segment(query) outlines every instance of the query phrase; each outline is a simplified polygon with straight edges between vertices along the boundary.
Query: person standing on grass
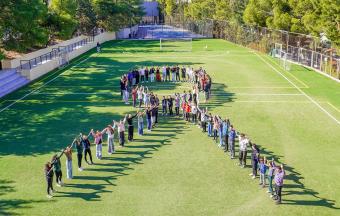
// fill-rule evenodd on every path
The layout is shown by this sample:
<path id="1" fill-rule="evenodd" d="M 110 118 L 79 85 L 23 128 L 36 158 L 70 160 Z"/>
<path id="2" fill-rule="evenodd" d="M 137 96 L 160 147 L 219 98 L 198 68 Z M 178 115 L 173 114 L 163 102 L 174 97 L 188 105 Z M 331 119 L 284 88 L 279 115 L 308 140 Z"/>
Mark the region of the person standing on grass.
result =
<path id="1" fill-rule="evenodd" d="M 112 121 L 117 125 L 119 137 L 119 142 L 121 147 L 124 147 L 125 141 L 125 123 L 127 118 L 127 114 L 124 119 L 119 121 L 120 122 Z"/>
<path id="2" fill-rule="evenodd" d="M 98 131 L 98 129 L 95 133 L 93 129 L 91 129 L 91 134 L 94 139 L 94 141 L 96 145 L 96 158 L 100 160 L 102 159 L 102 140 L 103 140 L 102 136 L 105 131 L 105 129 L 102 131 Z"/>
<path id="3" fill-rule="evenodd" d="M 259 165 L 260 178 L 260 182 L 259 185 L 261 185 L 264 189 L 266 185 L 266 179 L 265 177 L 267 169 L 268 168 L 266 162 L 266 158 L 264 157 L 262 158 L 260 158 Z"/>
<path id="4" fill-rule="evenodd" d="M 112 125 L 114 126 L 108 125 L 105 131 L 108 137 L 107 139 L 108 147 L 108 154 L 110 155 L 115 151 L 114 146 L 114 137 L 115 127 L 115 123 Z"/>
<path id="5" fill-rule="evenodd" d="M 65 157 L 66 155 L 66 169 L 67 179 L 71 179 L 73 178 L 72 167 L 72 148 L 73 142 L 72 145 L 67 147 L 66 148 L 64 151 Z"/>
<path id="6" fill-rule="evenodd" d="M 52 192 L 54 191 L 53 186 L 53 175 L 54 175 L 51 163 L 49 162 L 48 161 L 45 165 L 45 169 L 44 169 L 47 185 L 47 198 L 51 198 L 53 197 Z"/>
<path id="7" fill-rule="evenodd" d="M 164 66 L 162 68 L 162 82 L 165 82 L 166 80 L 167 72 L 167 68 L 168 67 Z"/>
<path id="8" fill-rule="evenodd" d="M 133 141 L 134 126 L 133 125 L 133 118 L 135 118 L 137 116 L 138 112 L 136 112 L 136 113 L 133 117 L 130 113 L 128 116 L 126 119 L 126 120 L 128 124 L 128 140 L 129 142 Z"/>
<path id="9" fill-rule="evenodd" d="M 149 71 L 147 66 L 144 71 L 145 75 L 145 81 L 148 82 L 149 82 Z"/>
<path id="10" fill-rule="evenodd" d="M 93 163 L 91 150 L 90 146 L 91 147 L 90 141 L 88 140 L 88 136 L 80 134 L 80 142 L 83 147 L 84 151 L 84 158 L 86 163 L 90 165 L 94 164 Z M 89 154 L 90 160 L 90 164 L 87 160 L 87 154 Z"/>
<path id="11" fill-rule="evenodd" d="M 55 174 L 56 178 L 56 184 L 59 188 L 60 187 L 63 185 L 62 178 L 62 174 L 60 158 L 64 153 L 64 149 L 62 149 L 61 154 L 58 156 L 56 153 L 52 158 L 51 163 L 53 167 L 53 170 Z"/>
<path id="12" fill-rule="evenodd" d="M 219 128 L 219 120 L 218 116 L 214 116 L 213 121 L 213 138 L 217 144 L 217 136 Z"/>
<path id="13" fill-rule="evenodd" d="M 176 82 L 180 82 L 180 67 L 178 65 L 175 67 L 176 75 Z"/>
<path id="14" fill-rule="evenodd" d="M 194 103 L 192 103 L 191 109 L 192 123 L 195 124 L 197 123 L 197 113 L 198 109 L 197 111 L 197 105 Z"/>
<path id="15" fill-rule="evenodd" d="M 161 82 L 162 80 L 162 78 L 160 73 L 160 69 L 158 66 L 156 69 L 156 80 L 157 82 Z M 163 75 L 165 78 L 165 74 L 163 71 Z"/>
<path id="16" fill-rule="evenodd" d="M 176 116 L 179 116 L 180 100 L 180 95 L 176 93 L 175 94 L 175 110 Z"/>
<path id="17" fill-rule="evenodd" d="M 170 96 L 168 96 L 167 103 L 169 112 L 169 116 L 173 116 L 173 98 Z"/>
<path id="18" fill-rule="evenodd" d="M 165 81 L 170 81 L 170 68 L 168 65 L 166 68 L 166 74 Z"/>
<path id="19" fill-rule="evenodd" d="M 137 116 L 138 122 L 138 135 L 143 136 L 144 132 L 143 134 L 143 127 L 144 127 L 143 123 L 144 119 L 143 118 L 145 111 L 143 112 L 138 112 L 138 118 Z"/>
<path id="20" fill-rule="evenodd" d="M 236 132 L 233 126 L 233 125 L 230 126 L 229 135 L 229 142 L 228 140 L 229 145 L 230 155 L 231 159 L 234 159 L 235 155 L 235 146 Z"/>
<path id="21" fill-rule="evenodd" d="M 174 82 L 176 81 L 176 68 L 177 67 L 173 66 L 171 68 L 171 77 L 172 77 L 171 81 Z"/>
<path id="22" fill-rule="evenodd" d="M 98 41 L 96 47 L 97 49 L 97 53 L 100 53 L 101 51 L 101 46 L 99 42 Z"/>
<path id="23" fill-rule="evenodd" d="M 184 64 L 181 68 L 182 81 L 185 82 L 186 80 L 186 67 L 185 69 Z"/>
<path id="24" fill-rule="evenodd" d="M 155 95 L 155 99 L 156 111 L 156 115 L 155 124 L 159 123 L 158 122 L 159 108 L 160 103 L 158 102 L 160 102 L 158 97 L 159 96 Z"/>
<path id="25" fill-rule="evenodd" d="M 275 162 L 273 157 L 271 161 L 269 161 L 268 165 L 269 169 L 268 174 L 268 189 L 267 193 L 270 193 L 270 197 L 273 197 L 273 187 L 272 183 L 274 175 L 274 174 L 276 167 Z"/>
<path id="26" fill-rule="evenodd" d="M 140 82 L 143 83 L 145 82 L 145 71 L 143 67 L 142 68 L 141 67 L 139 71 L 140 77 Z"/>
<path id="27" fill-rule="evenodd" d="M 146 107 L 145 113 L 146 113 L 147 126 L 148 132 L 150 132 L 152 127 L 151 118 L 152 112 L 151 114 L 152 110 L 151 106 L 147 106 L 149 107 Z"/>
<path id="28" fill-rule="evenodd" d="M 131 95 L 132 95 L 133 106 L 135 109 L 136 105 L 137 95 L 138 87 L 136 87 L 132 89 Z"/>
<path id="29" fill-rule="evenodd" d="M 276 204 L 281 204 L 282 200 L 282 194 L 283 180 L 285 175 L 285 171 L 282 164 L 276 168 L 276 173 L 274 178 L 275 186 L 275 194 L 274 199 L 276 200 Z"/>
<path id="30" fill-rule="evenodd" d="M 223 131 L 224 141 L 224 145 L 225 147 L 224 152 L 227 152 L 229 148 L 228 140 L 229 136 L 229 131 L 230 123 L 229 119 L 226 118 L 224 122 L 223 123 Z"/>
<path id="31" fill-rule="evenodd" d="M 137 95 L 139 103 L 139 108 L 141 108 L 143 100 L 143 95 L 144 87 L 142 86 L 140 87 L 139 87 L 137 91 Z"/>
<path id="32" fill-rule="evenodd" d="M 167 115 L 167 100 L 165 96 L 163 96 L 162 103 L 162 114 L 163 116 Z"/>
<path id="33" fill-rule="evenodd" d="M 244 135 L 246 134 L 241 133 L 239 136 L 239 167 L 240 165 L 243 169 L 246 165 L 247 151 L 247 147 L 249 143 L 248 138 Z"/>
<path id="34" fill-rule="evenodd" d="M 202 132 L 206 132 L 206 126 L 207 118 L 208 108 L 204 109 L 200 109 L 199 106 L 197 106 L 198 110 L 201 114 L 201 124 Z"/>
<path id="35" fill-rule="evenodd" d="M 212 135 L 212 131 L 213 117 L 211 113 L 209 113 L 208 118 L 208 136 L 211 137 Z"/>
<path id="36" fill-rule="evenodd" d="M 186 115 L 186 121 L 190 122 L 190 118 L 191 108 L 188 101 L 187 103 L 186 101 L 185 105 Z"/>
<path id="37" fill-rule="evenodd" d="M 144 92 L 143 90 L 143 95 L 144 107 L 148 107 L 150 104 L 150 97 L 148 88 L 147 86 L 145 90 L 143 87 Z"/>
<path id="38" fill-rule="evenodd" d="M 83 170 L 82 165 L 82 161 L 83 153 L 84 149 L 83 146 L 79 140 L 78 139 L 74 142 L 76 143 L 75 147 L 77 152 L 78 170 L 81 171 Z"/>
<path id="39" fill-rule="evenodd" d="M 155 70 L 154 66 L 150 68 L 150 73 L 149 71 L 150 75 L 150 81 L 153 82 L 154 82 L 155 78 Z"/>
<path id="40" fill-rule="evenodd" d="M 260 155 L 260 151 L 256 144 L 254 142 L 252 145 L 252 152 L 251 156 L 252 166 L 252 173 L 248 175 L 252 176 L 253 179 L 255 179 L 257 175 L 257 168 L 259 160 Z"/>

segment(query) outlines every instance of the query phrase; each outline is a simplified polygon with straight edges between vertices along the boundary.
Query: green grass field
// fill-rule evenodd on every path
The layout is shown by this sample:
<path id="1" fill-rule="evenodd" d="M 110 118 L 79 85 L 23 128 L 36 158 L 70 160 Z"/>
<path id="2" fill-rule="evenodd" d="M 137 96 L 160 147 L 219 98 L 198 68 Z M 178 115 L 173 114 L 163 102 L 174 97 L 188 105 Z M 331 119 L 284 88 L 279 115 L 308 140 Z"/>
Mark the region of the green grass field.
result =
<path id="1" fill-rule="evenodd" d="M 104 43 L 102 53 L 98 54 L 92 51 L 76 59 L 65 69 L 52 72 L 34 83 L 7 96 L 0 102 L 0 215 L 233 215 L 306 215 L 340 215 L 340 124 L 340 84 L 312 71 L 295 65 L 290 72 L 282 71 L 275 59 L 221 40 L 194 40 L 192 52 L 159 51 L 159 41 L 115 41 Z M 118 120 L 123 114 L 135 112 L 132 107 L 121 102 L 119 91 L 119 77 L 133 66 L 160 65 L 182 64 L 205 67 L 213 80 L 213 97 L 206 105 L 211 112 L 229 118 L 238 131 L 244 132 L 260 145 L 263 154 L 285 164 L 287 173 L 283 194 L 283 204 L 277 207 L 264 190 L 258 186 L 258 179 L 253 180 L 248 176 L 251 168 L 241 169 L 236 164 L 238 160 L 230 160 L 206 134 L 201 133 L 200 129 L 179 119 L 162 119 L 158 128 L 142 137 L 136 135 L 136 141 L 119 150 L 109 157 L 103 145 L 103 161 L 94 160 L 95 166 L 85 166 L 85 170 L 79 173 L 76 167 L 76 154 L 73 161 L 74 179 L 66 181 L 65 158 L 62 159 L 65 187 L 59 188 L 53 199 L 46 199 L 46 184 L 43 171 L 44 164 L 56 152 L 67 145 L 80 132 L 88 132 L 91 128 L 102 129 L 114 119 Z M 159 94 L 170 94 L 189 89 L 189 84 L 155 83 L 148 85 L 151 90 Z M 22 100 L 16 101 L 27 94 Z M 3 109 L 13 103 L 8 109 Z"/>

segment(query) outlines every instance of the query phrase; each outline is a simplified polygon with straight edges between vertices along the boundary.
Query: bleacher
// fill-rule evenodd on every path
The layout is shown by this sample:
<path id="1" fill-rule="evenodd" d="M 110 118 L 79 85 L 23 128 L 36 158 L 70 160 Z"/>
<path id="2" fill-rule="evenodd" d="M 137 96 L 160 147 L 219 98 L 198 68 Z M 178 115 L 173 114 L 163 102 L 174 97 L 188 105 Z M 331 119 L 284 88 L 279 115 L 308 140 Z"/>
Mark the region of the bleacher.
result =
<path id="1" fill-rule="evenodd" d="M 23 86 L 29 83 L 29 80 L 23 76 L 19 73 L 18 73 L 16 69 L 6 69 L 4 70 L 0 70 L 0 98 L 6 95 Z"/>

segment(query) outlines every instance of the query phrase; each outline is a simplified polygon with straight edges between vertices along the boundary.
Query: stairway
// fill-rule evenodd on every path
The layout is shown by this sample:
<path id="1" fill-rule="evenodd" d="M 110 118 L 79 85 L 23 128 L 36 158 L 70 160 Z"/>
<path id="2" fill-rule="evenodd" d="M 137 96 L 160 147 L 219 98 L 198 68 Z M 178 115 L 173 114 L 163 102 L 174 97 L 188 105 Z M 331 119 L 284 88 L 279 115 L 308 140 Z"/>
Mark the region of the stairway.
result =
<path id="1" fill-rule="evenodd" d="M 4 96 L 29 83 L 29 80 L 16 71 L 16 69 L 3 69 L 5 70 L 0 70 L 0 98 Z"/>

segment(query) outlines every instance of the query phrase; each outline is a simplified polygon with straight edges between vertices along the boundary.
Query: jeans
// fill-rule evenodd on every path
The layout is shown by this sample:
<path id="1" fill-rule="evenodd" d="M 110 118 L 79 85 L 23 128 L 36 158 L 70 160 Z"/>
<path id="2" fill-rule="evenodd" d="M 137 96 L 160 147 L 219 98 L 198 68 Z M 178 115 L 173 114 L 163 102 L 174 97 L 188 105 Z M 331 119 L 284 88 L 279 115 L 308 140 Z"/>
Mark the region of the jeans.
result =
<path id="1" fill-rule="evenodd" d="M 223 131 L 219 130 L 219 138 L 221 147 L 223 145 L 224 145 L 223 141 L 223 137 L 222 132 Z"/>
<path id="2" fill-rule="evenodd" d="M 208 136 L 212 136 L 212 126 L 210 122 L 208 122 Z"/>
<path id="3" fill-rule="evenodd" d="M 52 180 L 53 182 L 53 177 L 45 179 L 47 180 L 47 194 L 50 195 L 51 193 L 52 190 L 53 192 L 53 187 Z"/>
<path id="4" fill-rule="evenodd" d="M 273 187 L 272 183 L 273 179 L 273 176 L 268 176 L 268 185 L 269 183 L 268 189 L 271 194 L 273 194 Z"/>
<path id="5" fill-rule="evenodd" d="M 73 178 L 72 169 L 72 160 L 66 159 L 66 167 L 67 175 L 67 179 L 72 179 Z"/>
<path id="6" fill-rule="evenodd" d="M 152 125 L 151 124 L 151 119 L 147 118 L 147 129 L 150 130 L 151 130 Z"/>
<path id="7" fill-rule="evenodd" d="M 102 157 L 102 144 L 97 144 L 96 147 L 96 155 L 97 159 L 101 159 Z"/>
<path id="8" fill-rule="evenodd" d="M 163 115 L 167 114 L 167 108 L 168 107 L 164 106 L 162 108 L 162 113 Z"/>
<path id="9" fill-rule="evenodd" d="M 260 173 L 260 184 L 264 186 L 266 185 L 266 181 L 265 174 L 264 173 Z"/>
<path id="10" fill-rule="evenodd" d="M 108 138 L 108 153 L 111 154 L 114 152 L 114 138 L 112 137 L 113 138 Z"/>
<path id="11" fill-rule="evenodd" d="M 254 176 L 258 175 L 257 174 L 258 160 L 256 159 L 252 159 L 252 171 Z"/>
<path id="12" fill-rule="evenodd" d="M 246 163 L 247 151 L 240 151 L 239 154 L 239 164 L 245 166 L 246 166 Z"/>
<path id="13" fill-rule="evenodd" d="M 231 157 L 235 157 L 235 140 L 229 140 L 229 145 L 230 155 Z"/>
<path id="14" fill-rule="evenodd" d="M 275 195 L 277 199 L 278 202 L 281 202 L 282 198 L 281 191 L 282 193 L 282 186 L 275 185 Z"/>
<path id="15" fill-rule="evenodd" d="M 143 135 L 143 122 L 138 122 L 138 133 L 139 135 Z"/>
<path id="16" fill-rule="evenodd" d="M 124 131 L 121 131 L 119 134 L 119 141 L 121 146 L 124 146 L 125 140 L 125 136 Z"/>

